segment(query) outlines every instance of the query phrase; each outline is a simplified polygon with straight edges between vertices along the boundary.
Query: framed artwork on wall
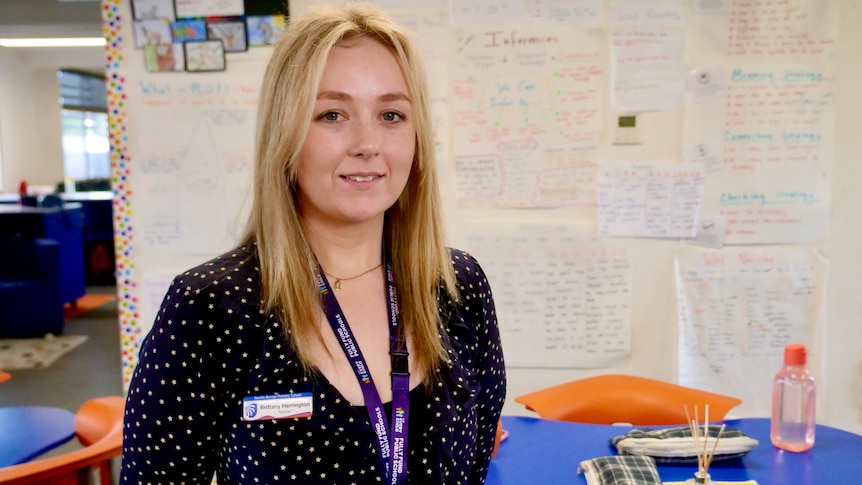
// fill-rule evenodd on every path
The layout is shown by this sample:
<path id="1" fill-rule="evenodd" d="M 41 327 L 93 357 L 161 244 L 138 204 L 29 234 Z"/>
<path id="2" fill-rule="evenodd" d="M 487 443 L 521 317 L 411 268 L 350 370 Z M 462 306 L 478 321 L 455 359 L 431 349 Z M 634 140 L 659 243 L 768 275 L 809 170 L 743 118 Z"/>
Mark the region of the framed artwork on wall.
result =
<path id="1" fill-rule="evenodd" d="M 135 20 L 133 26 L 134 26 L 135 46 L 140 49 L 147 45 L 167 44 L 171 43 L 171 32 L 170 21 L 167 19 L 147 19 L 143 20 Z"/>
<path id="2" fill-rule="evenodd" d="M 148 72 L 173 72 L 185 70 L 184 53 L 184 49 L 182 44 L 161 44 L 159 45 L 148 45 L 144 47 L 144 55 L 146 68 Z"/>
<path id="3" fill-rule="evenodd" d="M 273 45 L 280 36 L 284 29 L 285 25 L 285 18 L 281 15 L 257 15 L 246 17 L 246 28 L 249 46 L 260 46 Z"/>
<path id="4" fill-rule="evenodd" d="M 208 21 L 206 25 L 207 31 L 207 38 L 210 40 L 222 40 L 225 52 L 242 52 L 247 50 L 249 45 L 247 37 L 246 24 L 242 19 L 227 19 L 223 20 L 216 20 Z"/>
<path id="5" fill-rule="evenodd" d="M 173 0 L 132 0 L 131 3 L 134 20 L 157 19 L 168 19 L 170 22 L 176 19 Z"/>
<path id="6" fill-rule="evenodd" d="M 206 22 L 203 20 L 178 20 L 170 24 L 173 43 L 181 43 L 187 41 L 199 41 L 208 40 L 207 35 Z"/>
<path id="7" fill-rule="evenodd" d="M 208 40 L 204 41 L 188 41 L 183 44 L 185 49 L 185 70 L 192 72 L 224 71 L 226 67 L 224 46 L 221 40 Z"/>

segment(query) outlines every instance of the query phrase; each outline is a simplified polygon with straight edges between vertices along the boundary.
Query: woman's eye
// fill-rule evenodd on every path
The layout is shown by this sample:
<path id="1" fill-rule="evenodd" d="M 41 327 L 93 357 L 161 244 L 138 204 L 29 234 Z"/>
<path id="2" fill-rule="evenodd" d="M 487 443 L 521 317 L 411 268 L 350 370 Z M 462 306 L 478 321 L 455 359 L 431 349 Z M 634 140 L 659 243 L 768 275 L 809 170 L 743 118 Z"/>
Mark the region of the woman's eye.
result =
<path id="1" fill-rule="evenodd" d="M 403 119 L 403 115 L 397 112 L 387 112 L 383 114 L 383 119 L 386 121 L 398 121 L 402 119 Z"/>
<path id="2" fill-rule="evenodd" d="M 324 113 L 320 118 L 326 121 L 338 121 L 339 117 L 339 113 L 333 111 L 329 111 L 329 112 Z"/>

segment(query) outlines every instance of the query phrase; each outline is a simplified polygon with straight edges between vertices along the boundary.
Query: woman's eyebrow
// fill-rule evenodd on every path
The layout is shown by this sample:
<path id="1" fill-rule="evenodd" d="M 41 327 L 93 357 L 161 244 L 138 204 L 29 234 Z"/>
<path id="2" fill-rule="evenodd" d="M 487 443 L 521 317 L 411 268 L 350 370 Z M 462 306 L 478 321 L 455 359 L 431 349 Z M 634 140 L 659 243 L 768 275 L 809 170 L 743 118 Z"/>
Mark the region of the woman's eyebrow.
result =
<path id="1" fill-rule="evenodd" d="M 317 100 L 342 100 L 347 101 L 353 98 L 347 93 L 336 91 L 320 91 L 317 96 Z M 382 95 L 379 99 L 386 102 L 393 101 L 405 101 L 409 103 L 413 103 L 409 96 L 403 93 L 397 92 L 395 93 L 390 93 Z"/>
<path id="2" fill-rule="evenodd" d="M 399 92 L 397 93 L 393 93 L 384 95 L 379 98 L 383 101 L 405 101 L 412 104 L 412 101 L 408 95 Z"/>
<path id="3" fill-rule="evenodd" d="M 347 94 L 342 92 L 334 91 L 322 91 L 317 94 L 317 99 L 321 99 L 344 100 L 349 100 L 352 98 Z"/>

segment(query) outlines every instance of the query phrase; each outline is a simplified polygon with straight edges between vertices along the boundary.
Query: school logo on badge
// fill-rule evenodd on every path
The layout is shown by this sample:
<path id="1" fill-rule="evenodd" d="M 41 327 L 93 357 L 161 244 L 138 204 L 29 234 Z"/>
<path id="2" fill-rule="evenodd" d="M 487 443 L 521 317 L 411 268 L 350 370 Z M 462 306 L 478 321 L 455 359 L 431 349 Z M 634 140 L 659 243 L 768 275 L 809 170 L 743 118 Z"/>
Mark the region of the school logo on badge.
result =
<path id="1" fill-rule="evenodd" d="M 257 408 L 257 404 L 253 402 L 249 403 L 244 403 L 244 409 L 243 414 L 246 419 L 252 419 L 256 417 L 258 409 Z"/>

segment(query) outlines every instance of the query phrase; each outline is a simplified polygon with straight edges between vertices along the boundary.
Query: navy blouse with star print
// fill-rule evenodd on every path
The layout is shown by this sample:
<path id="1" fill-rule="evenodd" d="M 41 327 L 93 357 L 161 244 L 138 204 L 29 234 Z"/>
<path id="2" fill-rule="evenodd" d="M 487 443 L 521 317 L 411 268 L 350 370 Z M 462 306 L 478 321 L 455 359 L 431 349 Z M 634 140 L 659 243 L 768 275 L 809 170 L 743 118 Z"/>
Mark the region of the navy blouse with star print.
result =
<path id="1" fill-rule="evenodd" d="M 174 278 L 152 328 L 143 343 L 127 396 L 120 484 L 210 483 L 215 472 L 220 484 L 378 484 L 383 482 L 375 436 L 365 407 L 351 406 L 325 378 L 305 375 L 285 337 L 279 317 L 259 311 L 260 276 L 254 247 L 240 247 Z M 441 291 L 440 312 L 446 335 L 442 338 L 450 359 L 437 383 L 411 390 L 408 462 L 408 484 L 483 484 L 505 395 L 505 371 L 491 289 L 482 270 L 472 255 L 453 249 L 450 253 L 462 298 L 455 304 Z M 306 392 L 312 395 L 313 411 L 310 417 L 257 421 L 242 421 L 242 402 L 245 397 Z"/>

